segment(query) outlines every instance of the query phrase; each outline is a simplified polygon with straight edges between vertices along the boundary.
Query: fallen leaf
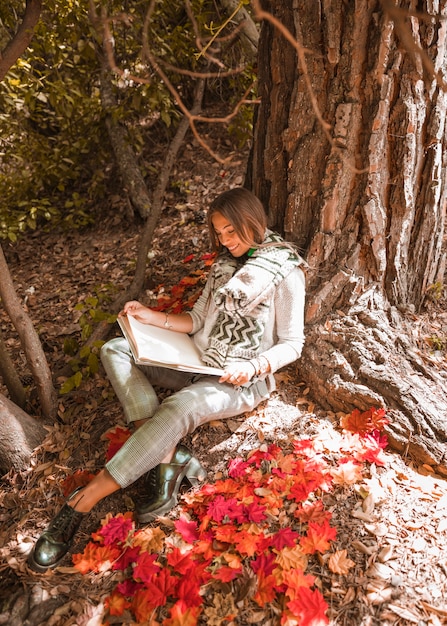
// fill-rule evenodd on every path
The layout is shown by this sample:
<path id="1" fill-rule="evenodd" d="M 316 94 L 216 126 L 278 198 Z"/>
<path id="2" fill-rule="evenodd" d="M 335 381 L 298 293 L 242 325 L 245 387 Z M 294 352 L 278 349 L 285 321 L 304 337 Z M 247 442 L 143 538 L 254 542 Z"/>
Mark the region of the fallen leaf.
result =
<path id="1" fill-rule="evenodd" d="M 351 568 L 355 566 L 355 562 L 348 558 L 346 549 L 338 550 L 329 557 L 328 565 L 330 570 L 334 573 L 342 575 L 346 575 Z"/>

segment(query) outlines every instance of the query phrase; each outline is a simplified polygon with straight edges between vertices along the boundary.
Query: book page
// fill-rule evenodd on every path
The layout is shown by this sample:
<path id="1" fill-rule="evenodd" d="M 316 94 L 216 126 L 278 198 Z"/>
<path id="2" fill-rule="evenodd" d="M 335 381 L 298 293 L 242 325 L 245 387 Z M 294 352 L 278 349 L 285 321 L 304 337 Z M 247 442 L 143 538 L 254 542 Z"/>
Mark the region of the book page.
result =
<path id="1" fill-rule="evenodd" d="M 222 376 L 223 370 L 205 365 L 201 360 L 199 353 L 191 337 L 187 334 L 142 323 L 129 315 L 118 318 L 118 322 L 125 336 L 128 340 L 136 362 L 140 364 L 154 364 L 182 370 Z"/>

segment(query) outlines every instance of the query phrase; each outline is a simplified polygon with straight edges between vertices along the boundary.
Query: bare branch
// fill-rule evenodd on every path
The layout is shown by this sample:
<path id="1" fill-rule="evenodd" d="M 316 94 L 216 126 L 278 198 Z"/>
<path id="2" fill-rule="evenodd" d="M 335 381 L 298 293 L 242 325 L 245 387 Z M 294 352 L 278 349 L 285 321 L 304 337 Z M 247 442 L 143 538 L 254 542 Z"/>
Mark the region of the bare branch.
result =
<path id="1" fill-rule="evenodd" d="M 406 18 L 410 17 L 420 19 L 427 19 L 433 17 L 423 14 L 404 10 L 395 6 L 392 0 L 380 0 L 383 10 L 393 22 L 402 44 L 416 65 L 419 58 L 427 76 L 431 79 L 435 79 L 437 84 L 443 91 L 447 91 L 447 83 L 444 79 L 441 71 L 437 71 L 432 61 L 425 50 L 418 44 L 414 37 L 410 24 Z M 439 20 L 443 16 L 436 16 Z"/>

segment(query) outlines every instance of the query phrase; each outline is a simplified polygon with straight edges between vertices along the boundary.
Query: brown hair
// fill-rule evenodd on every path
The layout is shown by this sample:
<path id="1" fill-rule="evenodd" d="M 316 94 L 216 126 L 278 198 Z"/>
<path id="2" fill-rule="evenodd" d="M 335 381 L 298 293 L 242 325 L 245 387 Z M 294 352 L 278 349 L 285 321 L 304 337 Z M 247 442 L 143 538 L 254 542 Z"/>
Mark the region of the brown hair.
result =
<path id="1" fill-rule="evenodd" d="M 263 206 L 260 200 L 251 192 L 244 188 L 241 187 L 228 190 L 216 197 L 210 205 L 208 212 L 207 219 L 210 237 L 212 246 L 215 251 L 221 252 L 223 247 L 215 233 L 212 221 L 212 217 L 215 213 L 219 213 L 230 222 L 241 241 L 251 247 L 261 244 L 264 239 L 267 226 L 267 217 Z"/>

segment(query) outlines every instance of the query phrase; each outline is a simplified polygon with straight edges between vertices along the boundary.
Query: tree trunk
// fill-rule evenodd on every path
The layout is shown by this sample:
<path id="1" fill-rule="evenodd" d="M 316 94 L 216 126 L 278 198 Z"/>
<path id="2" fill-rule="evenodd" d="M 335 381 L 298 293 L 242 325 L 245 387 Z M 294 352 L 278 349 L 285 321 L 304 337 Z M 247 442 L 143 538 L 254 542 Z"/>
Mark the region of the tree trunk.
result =
<path id="1" fill-rule="evenodd" d="M 429 286 L 443 279 L 446 260 L 441 248 L 445 229 L 447 137 L 445 123 L 447 100 L 437 78 L 426 67 L 444 68 L 447 62 L 445 7 L 443 20 L 421 14 L 410 17 L 393 12 L 393 20 L 386 12 L 387 0 L 363 2 L 336 0 L 314 3 L 299 0 L 289 9 L 279 0 L 263 4 L 291 33 L 301 47 L 298 51 L 265 14 L 261 32 L 259 68 L 261 104 L 258 112 L 248 182 L 269 209 L 270 224 L 297 243 L 309 261 L 306 342 L 301 362 L 302 373 L 324 407 L 342 411 L 381 405 L 387 408 L 392 419 L 387 431 L 392 445 L 447 474 L 446 381 L 424 361 L 408 338 L 413 314 L 420 312 Z M 438 12 L 437 2 L 418 2 L 426 14 Z M 397 8 L 407 11 L 415 4 L 400 0 Z"/>
<path id="2" fill-rule="evenodd" d="M 38 395 L 43 414 L 46 418 L 54 419 L 57 414 L 57 397 L 52 380 L 50 369 L 38 335 L 33 326 L 32 322 L 24 310 L 15 291 L 3 251 L 0 246 L 0 274 L 2 278 L 0 285 L 0 295 L 3 305 L 11 320 L 18 334 L 36 385 Z"/>
<path id="3" fill-rule="evenodd" d="M 8 352 L 0 331 L 0 376 L 8 390 L 10 396 L 13 402 L 18 405 L 23 409 L 26 407 L 26 392 L 17 373 L 13 362 Z"/>
<path id="4" fill-rule="evenodd" d="M 3 474 L 13 469 L 19 471 L 24 469 L 28 464 L 33 450 L 41 443 L 45 436 L 47 431 L 45 430 L 42 422 L 30 416 L 7 398 L 0 394 L 0 473 Z"/>

